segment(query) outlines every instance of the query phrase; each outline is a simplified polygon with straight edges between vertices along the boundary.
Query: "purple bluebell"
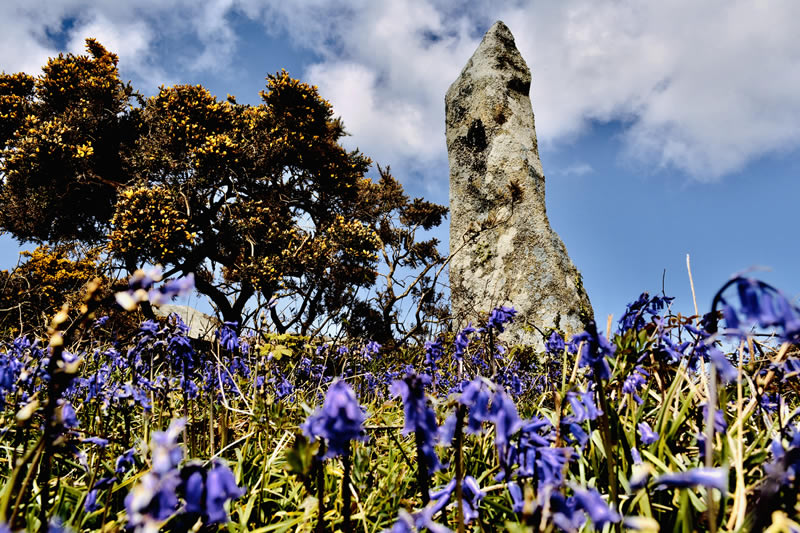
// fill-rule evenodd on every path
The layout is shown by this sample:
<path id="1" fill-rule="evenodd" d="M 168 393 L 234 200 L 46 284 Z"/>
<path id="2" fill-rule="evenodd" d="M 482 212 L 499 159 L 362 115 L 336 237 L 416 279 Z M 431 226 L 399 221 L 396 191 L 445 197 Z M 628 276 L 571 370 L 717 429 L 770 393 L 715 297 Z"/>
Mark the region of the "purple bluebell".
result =
<path id="1" fill-rule="evenodd" d="M 496 329 L 500 333 L 504 332 L 504 326 L 506 323 L 513 322 L 514 316 L 518 313 L 513 307 L 501 306 L 493 309 L 491 312 L 487 323 L 487 327 Z"/>
<path id="2" fill-rule="evenodd" d="M 215 335 L 220 345 L 227 351 L 232 352 L 239 348 L 239 338 L 236 330 L 238 327 L 238 323 L 234 322 L 226 322 L 216 330 Z"/>
<path id="3" fill-rule="evenodd" d="M 568 392 L 567 397 L 568 401 L 571 406 L 573 411 L 573 415 L 569 421 L 580 423 L 586 420 L 594 420 L 603 413 L 596 405 L 594 398 L 594 391 L 589 390 L 582 393 Z"/>
<path id="4" fill-rule="evenodd" d="M 570 443 L 577 442 L 582 449 L 587 444 L 589 440 L 589 436 L 587 432 L 577 423 L 564 423 L 568 431 L 565 435 L 567 437 Z M 570 434 L 573 439 L 569 439 Z"/>
<path id="5" fill-rule="evenodd" d="M 450 529 L 437 523 L 432 520 L 433 513 L 431 506 L 411 515 L 404 509 L 400 509 L 397 520 L 391 529 L 386 530 L 382 533 L 412 533 L 424 531 L 431 533 L 452 533 Z"/>
<path id="6" fill-rule="evenodd" d="M 185 512 L 190 513 L 196 513 L 203 516 L 204 524 L 220 524 L 228 522 L 229 518 L 228 514 L 224 507 L 225 501 L 237 499 L 245 493 L 237 484 L 233 474 L 228 467 L 215 461 L 208 470 L 197 465 L 191 465 L 184 468 L 181 473 L 183 481 L 181 486 L 186 502 Z"/>
<path id="7" fill-rule="evenodd" d="M 759 404 L 761 408 L 765 411 L 770 414 L 775 413 L 778 409 L 780 400 L 780 396 L 776 393 L 770 394 L 765 393 L 761 395 Z"/>
<path id="8" fill-rule="evenodd" d="M 714 413 L 714 431 L 718 433 L 723 433 L 727 429 L 728 425 L 727 421 L 725 417 L 724 411 L 717 409 Z M 704 403 L 702 406 L 703 425 L 705 422 L 708 418 L 708 406 Z"/>
<path id="9" fill-rule="evenodd" d="M 178 468 L 183 456 L 183 450 L 177 441 L 185 425 L 185 419 L 178 419 L 171 422 L 166 431 L 153 433 L 150 444 L 151 460 L 151 470 L 141 478 L 124 500 L 129 521 L 128 526 L 135 529 L 156 529 L 177 510 L 179 500 L 176 492 L 181 482 Z"/>
<path id="10" fill-rule="evenodd" d="M 129 284 L 127 291 L 116 292 L 115 298 L 118 305 L 129 312 L 136 309 L 139 303 L 148 300 L 155 305 L 166 303 L 177 296 L 189 293 L 194 287 L 194 278 L 192 273 L 185 277 L 168 281 L 158 288 L 153 288 L 154 284 L 162 280 L 162 274 L 159 266 L 147 272 L 138 269 L 128 280 Z"/>
<path id="11" fill-rule="evenodd" d="M 642 366 L 636 366 L 632 372 L 628 376 L 623 383 L 622 392 L 626 394 L 631 394 L 633 398 L 637 403 L 642 404 L 644 400 L 637 394 L 646 387 L 649 374 Z"/>
<path id="12" fill-rule="evenodd" d="M 344 380 L 336 380 L 329 387 L 322 407 L 310 416 L 301 426 L 303 433 L 313 440 L 324 438 L 328 446 L 325 458 L 335 457 L 345 453 L 352 439 L 366 440 L 363 425 L 366 417 L 354 394 L 352 389 Z"/>
<path id="13" fill-rule="evenodd" d="M 426 341 L 424 345 L 425 351 L 425 362 L 429 365 L 435 365 L 437 361 L 444 356 L 444 348 L 441 336 L 434 341 Z"/>
<path id="14" fill-rule="evenodd" d="M 105 448 L 109 443 L 108 439 L 103 438 L 94 436 L 92 437 L 84 438 L 81 442 L 86 443 L 93 444 L 102 448 Z"/>
<path id="15" fill-rule="evenodd" d="M 472 327 L 471 321 L 466 327 L 459 331 L 454 340 L 454 358 L 459 361 L 462 360 L 464 354 L 470 342 L 469 335 L 476 332 L 476 328 Z"/>
<path id="16" fill-rule="evenodd" d="M 371 361 L 373 357 L 379 353 L 383 345 L 371 339 L 362 349 L 362 355 L 367 361 Z"/>
<path id="17" fill-rule="evenodd" d="M 615 349 L 603 335 L 597 332 L 595 324 L 591 323 L 589 329 L 572 337 L 572 342 L 577 346 L 581 346 L 579 364 L 582 367 L 586 367 L 590 368 L 594 379 L 609 379 L 611 374 L 608 358 L 614 355 Z"/>
<path id="18" fill-rule="evenodd" d="M 489 413 L 489 418 L 495 425 L 495 444 L 498 450 L 504 450 L 509 446 L 512 436 L 519 431 L 523 424 L 520 418 L 515 404 L 511 398 L 504 392 L 498 389 L 493 396 L 491 407 Z"/>
<path id="19" fill-rule="evenodd" d="M 512 509 L 514 513 L 519 513 L 523 512 L 524 508 L 525 501 L 522 488 L 520 486 L 517 482 L 509 481 L 507 484 L 507 488 L 512 501 Z"/>
<path id="20" fill-rule="evenodd" d="M 720 350 L 713 346 L 711 346 L 708 351 L 708 355 L 712 364 L 719 374 L 721 380 L 725 383 L 729 383 L 737 381 L 738 377 L 738 371 L 730 362 Z"/>
<path id="21" fill-rule="evenodd" d="M 142 477 L 125 498 L 125 503 L 128 519 L 128 527 L 140 530 L 148 530 L 157 531 L 162 523 L 176 512 L 179 504 L 177 489 L 180 484 L 180 479 L 176 471 L 171 475 L 161 476 L 149 473 Z"/>
<path id="22" fill-rule="evenodd" d="M 134 459 L 133 457 L 136 449 L 132 448 L 124 452 L 116 459 L 115 464 L 115 472 L 121 475 L 128 471 L 134 464 Z"/>
<path id="23" fill-rule="evenodd" d="M 653 430 L 647 422 L 641 422 L 638 424 L 638 428 L 641 439 L 642 444 L 646 446 L 654 443 L 658 441 L 659 437 L 658 433 Z"/>
<path id="24" fill-rule="evenodd" d="M 537 453 L 535 463 L 536 475 L 540 485 L 546 485 L 557 486 L 562 484 L 563 480 L 563 470 L 569 459 L 571 452 L 568 448 L 559 448 L 541 447 L 536 449 Z"/>
<path id="25" fill-rule="evenodd" d="M 438 426 L 435 413 L 429 405 L 425 396 L 425 385 L 430 384 L 430 377 L 425 375 L 418 375 L 413 373 L 408 375 L 402 380 L 393 381 L 389 392 L 394 396 L 400 396 L 403 402 L 404 412 L 404 423 L 403 434 L 406 435 L 412 432 L 417 436 L 418 450 L 426 462 L 425 467 L 428 471 L 437 470 L 442 466 L 435 451 L 434 446 L 438 431 Z"/>
<path id="26" fill-rule="evenodd" d="M 716 468 L 698 467 L 684 472 L 672 473 L 665 473 L 655 479 L 654 482 L 657 489 L 672 488 L 689 488 L 700 486 L 715 488 L 726 494 L 729 485 L 728 472 L 725 468 Z"/>
<path id="27" fill-rule="evenodd" d="M 620 515 L 608 505 L 599 493 L 594 488 L 584 489 L 577 487 L 573 487 L 573 491 L 577 509 L 582 509 L 589 517 L 597 529 L 602 529 L 606 524 L 619 522 L 621 519 Z"/>
<path id="28" fill-rule="evenodd" d="M 565 344 L 564 339 L 561 334 L 554 330 L 549 337 L 545 344 L 545 348 L 547 353 L 551 355 L 561 356 L 565 348 Z"/>
<path id="29" fill-rule="evenodd" d="M 116 477 L 110 476 L 101 478 L 94 483 L 87 495 L 84 504 L 84 509 L 88 512 L 92 512 L 99 509 L 100 507 L 97 503 L 97 497 L 100 491 L 112 486 L 117 481 Z"/>
<path id="30" fill-rule="evenodd" d="M 619 320 L 619 332 L 622 333 L 629 330 L 633 330 L 638 331 L 644 328 L 648 321 L 646 317 L 657 317 L 659 312 L 667 307 L 675 297 L 663 297 L 655 296 L 651 298 L 647 292 L 643 292 L 636 300 L 628 305 L 625 312 Z"/>
<path id="31" fill-rule="evenodd" d="M 178 439 L 182 433 L 186 423 L 186 419 L 181 418 L 172 421 L 167 429 L 163 431 L 154 432 L 151 438 L 150 448 L 151 456 L 152 470 L 159 474 L 166 474 L 178 467 L 183 458 L 183 449 L 178 443 Z"/>
<path id="32" fill-rule="evenodd" d="M 478 517 L 478 507 L 485 494 L 480 488 L 476 480 L 471 476 L 467 475 L 462 481 L 462 505 L 464 513 L 464 522 L 468 524 Z M 445 507 L 449 502 L 456 488 L 456 481 L 454 477 L 446 486 L 439 490 L 430 492 L 431 508 L 431 514 L 435 514 Z"/>
<path id="33" fill-rule="evenodd" d="M 439 429 L 437 439 L 439 443 L 446 446 L 450 446 L 454 437 L 457 421 L 456 413 L 453 413 L 447 417 Z"/>
<path id="34" fill-rule="evenodd" d="M 483 422 L 490 420 L 489 409 L 490 392 L 486 383 L 481 378 L 477 378 L 467 384 L 462 393 L 459 399 L 459 403 L 468 407 L 468 417 L 466 431 L 472 434 L 476 434 L 481 432 Z"/>
<path id="35" fill-rule="evenodd" d="M 79 421 L 74 409 L 69 401 L 61 400 L 58 409 L 58 421 L 64 428 L 73 429 L 79 427 Z"/>

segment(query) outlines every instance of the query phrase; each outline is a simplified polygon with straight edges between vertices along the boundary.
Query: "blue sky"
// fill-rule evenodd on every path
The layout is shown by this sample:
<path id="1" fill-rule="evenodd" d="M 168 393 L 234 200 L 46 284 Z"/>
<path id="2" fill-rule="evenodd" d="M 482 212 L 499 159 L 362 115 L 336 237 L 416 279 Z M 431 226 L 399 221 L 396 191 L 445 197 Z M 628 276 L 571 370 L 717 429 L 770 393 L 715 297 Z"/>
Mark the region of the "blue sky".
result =
<path id="1" fill-rule="evenodd" d="M 666 3 L 600 2 L 442 2 L 434 0 L 391 2 L 300 0 L 293 2 L 255 0 L 88 2 L 81 0 L 7 0 L 0 5 L 0 71 L 36 73 L 48 56 L 64 51 L 81 52 L 84 37 L 95 37 L 120 56 L 121 74 L 145 94 L 152 94 L 160 84 L 201 83 L 222 99 L 228 92 L 244 103 L 256 103 L 266 75 L 285 67 L 292 75 L 319 86 L 351 134 L 344 144 L 359 148 L 381 165 L 390 165 L 410 194 L 447 204 L 448 176 L 444 129 L 444 93 L 476 47 L 484 31 L 498 18 L 508 25 L 533 73 L 532 99 L 547 190 L 548 215 L 582 273 L 599 322 L 610 312 L 617 316 L 642 291 L 660 292 L 662 281 L 682 312 L 693 310 L 685 261 L 689 252 L 701 310 L 707 309 L 714 291 L 732 274 L 755 266 L 770 269 L 756 274 L 794 296 L 800 294 L 796 207 L 800 194 L 800 42 L 795 38 L 800 3 L 678 0 Z M 0 238 L 0 269 L 15 265 L 19 248 L 9 238 Z M 446 242 L 446 230 L 437 235 Z"/>

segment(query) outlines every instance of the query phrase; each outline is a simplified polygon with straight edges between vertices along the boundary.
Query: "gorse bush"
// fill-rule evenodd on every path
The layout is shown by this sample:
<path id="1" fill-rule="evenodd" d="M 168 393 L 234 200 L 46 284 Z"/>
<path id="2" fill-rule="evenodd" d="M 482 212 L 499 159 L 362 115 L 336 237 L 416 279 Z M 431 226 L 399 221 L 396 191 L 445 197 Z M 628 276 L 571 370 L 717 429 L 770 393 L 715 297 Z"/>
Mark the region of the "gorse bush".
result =
<path id="1" fill-rule="evenodd" d="M 161 87 L 156 95 L 145 98 L 118 77 L 118 58 L 94 39 L 87 39 L 87 55 L 63 54 L 49 60 L 39 76 L 0 73 L 0 229 L 22 242 L 98 246 L 109 267 L 130 274 L 144 264 L 163 264 L 169 277 L 194 275 L 195 287 L 227 322 L 253 323 L 252 300 L 280 304 L 269 306 L 264 318 L 276 332 L 320 333 L 336 324 L 362 334 L 367 327 L 385 343 L 425 335 L 429 313 L 435 310 L 436 280 L 445 261 L 437 251 L 438 240 L 420 238 L 423 232 L 440 225 L 448 209 L 419 198 L 410 199 L 388 169 L 378 168 L 379 180 L 366 177 L 372 161 L 357 151 L 346 151 L 339 143 L 346 130 L 317 88 L 290 77 L 284 70 L 268 77 L 258 105 L 238 104 L 233 96 L 221 101 L 201 85 Z M 401 305 L 418 307 L 414 324 L 407 324 L 399 315 Z"/>
<path id="2" fill-rule="evenodd" d="M 47 343 L 23 337 L 5 340 L 0 358 L 0 418 L 5 446 L 0 517 L 9 529 L 135 530 L 330 531 L 564 530 L 617 529 L 692 531 L 794 531 L 798 526 L 796 377 L 800 364 L 794 346 L 800 327 L 800 313 L 781 293 L 761 282 L 737 276 L 717 294 L 711 312 L 699 318 L 671 314 L 671 297 L 641 295 L 606 334 L 593 327 L 569 340 L 552 331 L 545 352 L 525 361 L 493 339 L 514 317 L 513 308 L 498 308 L 486 323 L 416 346 L 388 350 L 374 341 L 332 343 L 315 337 L 267 336 L 266 340 L 240 335 L 234 323 L 221 326 L 212 349 L 200 348 L 177 315 L 160 322 L 147 320 L 135 331 L 106 331 L 113 343 L 92 334 L 110 326 L 104 318 L 90 318 L 101 302 L 92 286 L 78 318 L 67 326 L 64 312 L 54 318 Z M 115 300 L 131 308 L 146 298 L 159 301 L 191 287 L 185 280 L 158 285 L 158 276 L 139 274 Z"/>

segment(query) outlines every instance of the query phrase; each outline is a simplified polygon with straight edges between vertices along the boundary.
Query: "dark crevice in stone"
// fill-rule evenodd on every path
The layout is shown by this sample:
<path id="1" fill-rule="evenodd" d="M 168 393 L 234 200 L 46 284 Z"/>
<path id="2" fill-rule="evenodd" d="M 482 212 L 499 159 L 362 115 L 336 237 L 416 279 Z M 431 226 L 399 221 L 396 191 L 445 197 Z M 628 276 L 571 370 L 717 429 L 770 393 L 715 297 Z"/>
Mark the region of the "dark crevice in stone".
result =
<path id="1" fill-rule="evenodd" d="M 527 96 L 529 95 L 531 83 L 530 80 L 526 80 L 515 77 L 512 77 L 509 81 L 507 85 L 508 89 L 519 93 Z"/>
<path id="2" fill-rule="evenodd" d="M 471 124 L 467 133 L 465 140 L 466 145 L 477 151 L 483 151 L 487 146 L 487 142 L 485 129 L 480 119 L 475 119 Z"/>

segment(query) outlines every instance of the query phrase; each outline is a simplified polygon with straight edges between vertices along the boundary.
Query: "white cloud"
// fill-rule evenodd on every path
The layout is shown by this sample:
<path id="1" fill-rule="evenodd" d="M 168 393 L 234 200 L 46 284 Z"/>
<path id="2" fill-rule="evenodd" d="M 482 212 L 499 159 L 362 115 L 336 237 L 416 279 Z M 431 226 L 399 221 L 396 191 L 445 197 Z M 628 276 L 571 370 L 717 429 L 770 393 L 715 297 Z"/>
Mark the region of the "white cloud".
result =
<path id="1" fill-rule="evenodd" d="M 485 29 L 497 18 L 507 22 L 533 72 L 532 97 L 540 143 L 574 141 L 592 121 L 624 121 L 626 154 L 647 168 L 673 168 L 704 181 L 715 180 L 770 152 L 793 149 L 800 145 L 800 74 L 800 42 L 796 38 L 796 21 L 800 16 L 800 4 L 790 0 L 765 2 L 714 0 L 647 3 L 573 1 L 569 2 L 499 2 L 484 4 L 438 0 L 409 0 L 405 2 L 372 2 L 365 0 L 216 0 L 199 4 L 189 0 L 124 2 L 73 0 L 11 0 L 0 4 L 0 69 L 35 71 L 55 49 L 46 37 L 46 29 L 58 28 L 66 16 L 77 20 L 68 37 L 72 49 L 91 31 L 121 55 L 121 66 L 146 83 L 166 82 L 173 73 L 165 70 L 155 48 L 161 39 L 184 39 L 195 47 L 187 56 L 186 68 L 218 74 L 234 59 L 239 37 L 235 30 L 235 19 L 242 16 L 259 21 L 274 35 L 288 33 L 296 46 L 313 51 L 321 60 L 309 66 L 303 77 L 319 85 L 353 136 L 346 141 L 379 161 L 409 172 L 428 174 L 434 169 L 437 179 L 425 181 L 430 191 L 446 189 L 446 157 L 444 139 L 444 93 L 481 40 L 478 28 Z"/>
<path id="2" fill-rule="evenodd" d="M 477 45 L 476 26 L 487 27 L 496 19 L 503 19 L 513 31 L 520 49 L 533 71 L 532 96 L 540 142 L 552 143 L 577 137 L 592 120 L 626 122 L 626 153 L 649 168 L 673 167 L 703 181 L 715 180 L 766 153 L 800 145 L 800 70 L 796 68 L 800 51 L 795 22 L 800 14 L 800 5 L 786 0 L 759 4 L 745 1 L 638 3 L 577 1 L 557 3 L 494 3 L 492 8 L 446 7 L 436 2 L 421 0 L 406 4 L 392 3 L 363 4 L 335 2 L 322 5 L 317 1 L 272 5 L 267 14 L 282 21 L 298 42 L 323 54 L 325 62 L 309 70 L 310 75 L 323 72 L 343 59 L 372 73 L 371 111 L 363 110 L 353 131 L 357 139 L 365 131 L 363 147 L 376 153 L 430 159 L 441 153 L 443 142 L 443 94 Z M 394 124 L 385 120 L 390 108 L 419 111 L 406 115 L 429 149 L 408 154 L 413 142 L 394 144 L 397 136 L 407 136 L 408 120 Z M 335 79 L 322 77 L 319 82 L 326 94 L 340 94 L 346 85 L 337 86 Z M 370 133 L 381 128 L 393 131 L 377 138 Z M 359 104 L 333 102 L 341 108 Z M 327 17 L 331 13 L 346 13 L 345 17 Z M 352 124 L 352 117 L 343 113 L 346 123 Z M 427 34 L 440 37 L 431 43 Z"/>
<path id="3" fill-rule="evenodd" d="M 555 173 L 564 176 L 576 176 L 580 177 L 594 172 L 594 170 L 592 166 L 586 163 L 580 163 L 576 164 L 570 165 L 562 169 L 557 169 Z"/>

